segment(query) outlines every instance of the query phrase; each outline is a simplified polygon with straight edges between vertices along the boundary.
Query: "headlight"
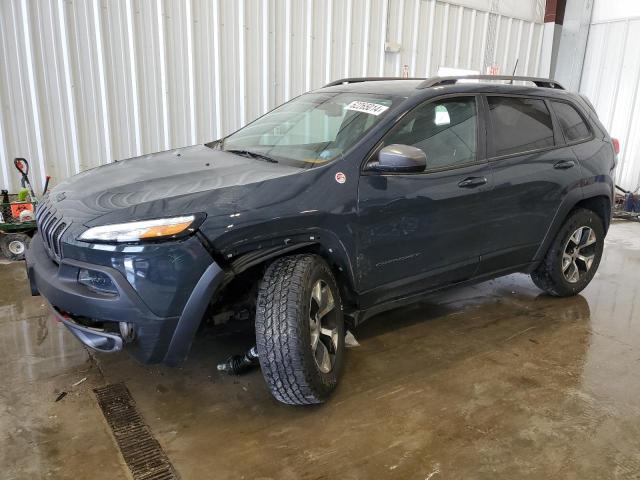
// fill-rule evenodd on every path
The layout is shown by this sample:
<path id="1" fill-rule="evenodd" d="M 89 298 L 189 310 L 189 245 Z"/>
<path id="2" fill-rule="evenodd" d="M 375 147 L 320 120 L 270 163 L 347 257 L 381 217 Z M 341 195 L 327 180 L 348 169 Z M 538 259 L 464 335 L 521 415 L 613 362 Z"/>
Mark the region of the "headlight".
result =
<path id="1" fill-rule="evenodd" d="M 181 234 L 190 233 L 195 230 L 194 223 L 197 216 L 193 215 L 179 217 L 149 220 L 107 225 L 95 227 L 89 229 L 80 235 L 79 240 L 85 241 L 106 242 L 134 242 L 144 240 L 151 240 L 177 236 Z"/>

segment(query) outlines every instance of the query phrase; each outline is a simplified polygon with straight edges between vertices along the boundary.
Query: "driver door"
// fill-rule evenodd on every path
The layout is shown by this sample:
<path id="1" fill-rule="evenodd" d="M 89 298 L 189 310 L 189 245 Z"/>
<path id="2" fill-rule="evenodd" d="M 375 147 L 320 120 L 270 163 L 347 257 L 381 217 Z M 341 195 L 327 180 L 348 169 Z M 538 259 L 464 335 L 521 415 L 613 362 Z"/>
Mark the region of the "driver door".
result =
<path id="1" fill-rule="evenodd" d="M 359 183 L 358 217 L 358 281 L 364 307 L 384 301 L 407 296 L 472 277 L 478 268 L 480 253 L 489 241 L 483 228 L 486 216 L 485 201 L 491 193 L 492 179 L 485 153 L 485 129 L 480 112 L 481 104 L 475 96 L 460 96 L 428 101 L 409 112 L 385 137 L 368 162 L 375 162 L 378 150 L 386 145 L 399 144 L 411 145 L 425 151 L 428 165 L 423 173 L 377 173 L 364 167 Z"/>

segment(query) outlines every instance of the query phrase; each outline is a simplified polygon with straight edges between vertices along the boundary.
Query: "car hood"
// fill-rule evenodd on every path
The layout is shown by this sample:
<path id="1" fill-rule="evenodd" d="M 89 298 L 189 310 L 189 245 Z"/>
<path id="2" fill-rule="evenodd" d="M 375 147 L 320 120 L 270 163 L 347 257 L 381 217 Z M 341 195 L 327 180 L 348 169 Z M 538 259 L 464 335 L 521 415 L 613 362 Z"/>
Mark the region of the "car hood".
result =
<path id="1" fill-rule="evenodd" d="M 243 187 L 273 179 L 302 172 L 302 169 L 240 156 L 201 145 L 189 147 L 132 158 L 89 170 L 63 181 L 50 192 L 48 201 L 67 216 L 86 225 L 105 223 L 98 220 L 106 215 L 110 221 L 119 216 L 116 212 L 121 211 L 127 219 L 141 218 L 171 214 L 172 206 L 178 207 L 184 212 L 203 207 L 200 194 L 217 192 L 216 206 L 228 204 L 231 209 L 239 190 L 227 187 Z"/>

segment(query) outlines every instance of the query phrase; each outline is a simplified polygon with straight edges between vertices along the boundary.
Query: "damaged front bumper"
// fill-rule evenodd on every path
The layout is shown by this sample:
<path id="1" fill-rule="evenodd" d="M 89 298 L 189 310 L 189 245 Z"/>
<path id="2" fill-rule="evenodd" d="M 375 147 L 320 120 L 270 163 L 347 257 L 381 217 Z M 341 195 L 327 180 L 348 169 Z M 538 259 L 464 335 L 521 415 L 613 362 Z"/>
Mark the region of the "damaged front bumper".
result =
<path id="1" fill-rule="evenodd" d="M 90 348 L 97 351 L 105 353 L 113 353 L 123 350 L 123 340 L 121 336 L 117 334 L 108 332 L 102 329 L 84 326 L 74 321 L 69 315 L 62 314 L 52 307 L 53 314 L 57 320 L 65 325 L 77 339 Z"/>
<path id="2" fill-rule="evenodd" d="M 199 325 L 208 305 L 224 278 L 224 272 L 210 257 L 206 258 L 208 265 L 198 280 L 190 286 L 181 283 L 181 289 L 189 288 L 190 292 L 178 315 L 166 316 L 157 316 L 118 269 L 67 258 L 62 258 L 59 264 L 52 261 L 47 254 L 40 235 L 36 233 L 26 254 L 28 276 L 32 294 L 45 296 L 51 306 L 55 316 L 86 346 L 100 352 L 116 352 L 125 348 L 142 363 L 156 363 L 161 362 L 171 365 L 178 365 L 186 358 Z M 78 282 L 78 274 L 83 269 L 97 271 L 109 278 L 118 294 L 106 295 L 92 291 Z M 118 327 L 121 322 L 131 324 L 136 333 L 132 341 L 128 344 L 120 333 Z"/>

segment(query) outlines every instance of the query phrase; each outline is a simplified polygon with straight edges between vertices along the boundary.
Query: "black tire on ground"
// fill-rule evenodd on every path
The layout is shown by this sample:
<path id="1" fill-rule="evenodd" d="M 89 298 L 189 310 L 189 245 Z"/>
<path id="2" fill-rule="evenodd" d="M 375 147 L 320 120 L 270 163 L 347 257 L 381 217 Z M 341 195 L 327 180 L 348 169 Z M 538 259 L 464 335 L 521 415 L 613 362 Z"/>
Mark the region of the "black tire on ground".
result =
<path id="1" fill-rule="evenodd" d="M 256 313 L 256 342 L 263 376 L 273 396 L 282 403 L 296 405 L 317 404 L 325 401 L 336 386 L 343 366 L 345 343 L 345 327 L 339 290 L 329 267 L 323 259 L 316 255 L 303 254 L 285 257 L 276 260 L 267 268 L 259 288 Z M 328 353 L 330 365 L 326 363 Z"/>
<path id="2" fill-rule="evenodd" d="M 602 256 L 605 234 L 604 227 L 601 219 L 595 212 L 585 209 L 576 209 L 568 217 L 558 233 L 541 263 L 531 275 L 533 282 L 541 289 L 551 295 L 562 297 L 575 295 L 584 289 L 589 284 L 596 272 Z M 563 272 L 563 257 L 567 248 L 571 248 L 574 244 L 570 238 L 582 227 L 589 227 L 595 235 L 595 242 L 589 247 L 588 256 L 593 255 L 593 260 L 590 267 L 586 270 L 586 263 L 580 260 L 575 263 L 579 268 L 580 272 L 578 280 L 570 282 Z M 591 232 L 586 230 L 583 239 Z M 567 275 L 573 270 L 570 265 Z"/>
<path id="3" fill-rule="evenodd" d="M 25 253 L 30 241 L 30 237 L 28 235 L 19 233 L 11 233 L 9 234 L 4 234 L 0 235 L 0 250 L 7 259 L 15 261 L 24 260 L 25 256 Z"/>

